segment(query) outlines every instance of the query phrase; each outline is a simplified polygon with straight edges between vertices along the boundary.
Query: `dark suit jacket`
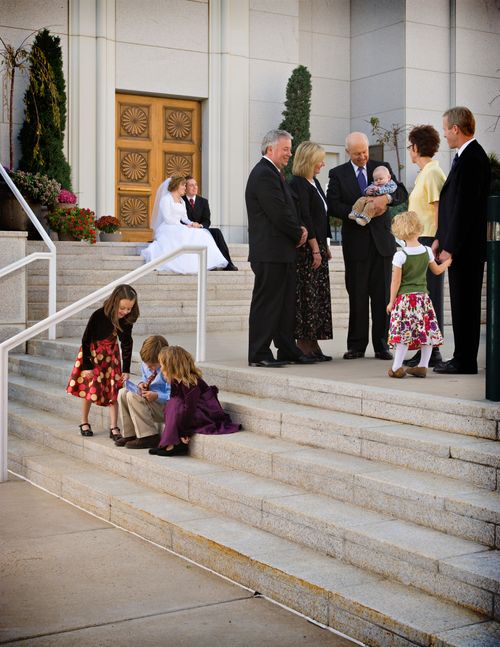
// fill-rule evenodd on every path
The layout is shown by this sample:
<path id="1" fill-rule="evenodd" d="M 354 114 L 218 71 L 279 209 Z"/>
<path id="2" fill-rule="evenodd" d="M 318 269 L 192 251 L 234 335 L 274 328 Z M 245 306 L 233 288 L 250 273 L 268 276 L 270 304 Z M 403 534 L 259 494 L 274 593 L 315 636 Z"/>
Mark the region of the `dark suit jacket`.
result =
<path id="1" fill-rule="evenodd" d="M 211 215 L 208 200 L 201 196 L 197 195 L 195 199 L 194 208 L 190 205 L 187 196 L 182 196 L 186 204 L 186 208 L 188 217 L 191 221 L 199 223 L 205 228 L 209 229 L 211 222 Z"/>
<path id="2" fill-rule="evenodd" d="M 484 150 L 477 141 L 471 141 L 460 156 L 455 166 L 450 172 L 440 194 L 438 218 L 438 229 L 435 236 L 439 241 L 440 248 L 450 252 L 454 257 L 459 256 L 463 253 L 468 255 L 472 254 L 482 261 L 486 261 L 486 225 L 487 203 L 490 186 L 490 166 L 488 158 Z"/>
<path id="3" fill-rule="evenodd" d="M 370 239 L 372 239 L 378 252 L 381 256 L 388 257 L 393 255 L 396 249 L 394 237 L 391 232 L 391 219 L 387 210 L 382 216 L 373 218 L 369 224 L 363 227 L 347 217 L 350 212 L 355 201 L 362 196 L 353 167 L 350 161 L 330 170 L 327 194 L 328 212 L 330 216 L 342 219 L 342 242 L 344 259 L 356 261 L 368 258 L 370 246 Z M 391 174 L 391 178 L 397 183 L 398 187 L 392 195 L 392 205 L 396 206 L 408 199 L 408 194 L 403 184 L 398 182 L 389 164 L 384 162 L 369 160 L 367 166 L 368 185 L 373 181 L 373 170 L 380 165 L 387 167 Z"/>
<path id="4" fill-rule="evenodd" d="M 296 245 L 299 241 L 302 233 L 299 220 L 288 185 L 281 178 L 279 171 L 269 160 L 262 158 L 251 171 L 247 182 L 245 197 L 248 216 L 249 250 L 249 262 L 263 262 L 292 263 L 296 261 Z"/>
<path id="5" fill-rule="evenodd" d="M 325 243 L 327 237 L 331 237 L 331 231 L 329 221 L 321 195 L 326 203 L 326 197 L 318 180 L 314 179 L 317 188 L 316 190 L 306 178 L 297 176 L 293 176 L 290 182 L 290 187 L 297 206 L 297 211 L 300 216 L 301 221 L 308 230 L 308 240 L 315 238 L 320 242 Z"/>

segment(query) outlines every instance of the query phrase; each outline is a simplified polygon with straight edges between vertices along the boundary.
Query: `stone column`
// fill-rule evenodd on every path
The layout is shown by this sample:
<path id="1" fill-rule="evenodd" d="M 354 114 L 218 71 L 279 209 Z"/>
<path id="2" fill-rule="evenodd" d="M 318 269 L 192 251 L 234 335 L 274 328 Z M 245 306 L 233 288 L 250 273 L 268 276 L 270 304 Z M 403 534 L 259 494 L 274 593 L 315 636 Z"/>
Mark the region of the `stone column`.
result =
<path id="1" fill-rule="evenodd" d="M 2 306 L 0 310 L 0 343 L 25 329 L 27 320 L 26 291 L 27 291 L 26 268 L 22 268 L 0 279 L 0 292 L 2 296 Z M 15 231 L 0 231 L 0 255 L 3 267 L 26 256 L 26 250 L 27 232 Z"/>
<path id="2" fill-rule="evenodd" d="M 209 169 L 208 186 L 213 225 L 221 227 L 228 241 L 239 242 L 246 240 L 246 213 L 244 195 L 248 172 L 249 110 L 249 45 L 250 17 L 249 0 L 210 0 L 209 104 L 208 125 L 208 163 Z"/>

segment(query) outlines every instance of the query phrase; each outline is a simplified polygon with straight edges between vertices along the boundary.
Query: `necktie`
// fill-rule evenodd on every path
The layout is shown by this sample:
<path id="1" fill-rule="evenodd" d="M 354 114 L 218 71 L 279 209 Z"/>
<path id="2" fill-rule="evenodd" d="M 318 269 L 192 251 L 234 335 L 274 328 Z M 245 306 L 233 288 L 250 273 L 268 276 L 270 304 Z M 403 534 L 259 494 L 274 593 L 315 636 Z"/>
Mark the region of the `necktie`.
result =
<path id="1" fill-rule="evenodd" d="M 367 187 L 367 181 L 363 172 L 363 167 L 358 167 L 357 176 L 357 178 L 358 184 L 362 194 L 364 194 L 364 192 Z"/>
<path id="2" fill-rule="evenodd" d="M 154 371 L 148 378 L 144 384 L 144 390 L 148 391 L 151 384 L 154 380 L 157 374 L 157 371 Z"/>
<path id="3" fill-rule="evenodd" d="M 453 170 L 457 163 L 459 159 L 459 157 L 458 153 L 456 153 L 453 159 L 452 164 L 450 171 Z"/>
<path id="4" fill-rule="evenodd" d="M 192 208 L 194 208 L 195 203 L 193 198 L 189 198 L 189 202 Z"/>

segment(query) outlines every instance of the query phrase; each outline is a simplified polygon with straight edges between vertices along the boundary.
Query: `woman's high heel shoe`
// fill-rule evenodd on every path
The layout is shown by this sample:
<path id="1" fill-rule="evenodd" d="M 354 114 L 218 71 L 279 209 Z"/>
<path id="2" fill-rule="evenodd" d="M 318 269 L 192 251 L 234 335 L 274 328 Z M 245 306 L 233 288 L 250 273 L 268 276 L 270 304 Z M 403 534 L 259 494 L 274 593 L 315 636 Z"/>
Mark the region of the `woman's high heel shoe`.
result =
<path id="1" fill-rule="evenodd" d="M 116 441 L 122 437 L 120 428 L 118 427 L 114 427 L 110 429 L 109 438 L 115 441 Z M 117 433 L 113 433 L 115 432 L 116 429 L 117 431 Z"/>

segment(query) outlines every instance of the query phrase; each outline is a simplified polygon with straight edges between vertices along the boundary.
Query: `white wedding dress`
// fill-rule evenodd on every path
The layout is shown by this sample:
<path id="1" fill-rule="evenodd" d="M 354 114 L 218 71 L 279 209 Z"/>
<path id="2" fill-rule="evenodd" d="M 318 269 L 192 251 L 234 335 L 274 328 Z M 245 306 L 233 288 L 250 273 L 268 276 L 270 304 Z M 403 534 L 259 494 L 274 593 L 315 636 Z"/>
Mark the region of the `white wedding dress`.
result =
<path id="1" fill-rule="evenodd" d="M 223 256 L 216 245 L 213 238 L 207 229 L 199 228 L 193 228 L 185 226 L 191 222 L 188 218 L 184 201 L 175 202 L 170 192 L 165 192 L 158 201 L 157 217 L 153 217 L 153 225 L 155 229 L 155 240 L 151 243 L 141 253 L 147 263 L 179 247 L 186 245 L 199 245 L 207 247 L 207 270 L 227 267 L 228 262 Z M 187 253 L 176 257 L 168 261 L 156 269 L 161 270 L 167 270 L 181 274 L 197 274 L 199 266 L 199 255 Z"/>

